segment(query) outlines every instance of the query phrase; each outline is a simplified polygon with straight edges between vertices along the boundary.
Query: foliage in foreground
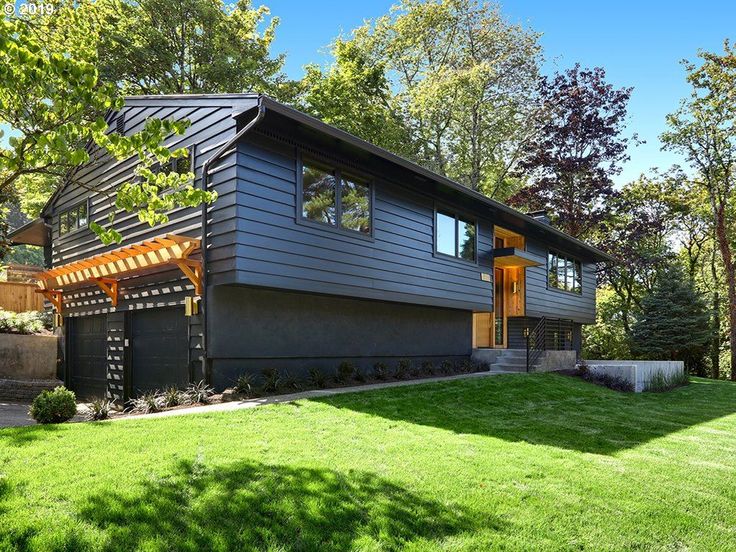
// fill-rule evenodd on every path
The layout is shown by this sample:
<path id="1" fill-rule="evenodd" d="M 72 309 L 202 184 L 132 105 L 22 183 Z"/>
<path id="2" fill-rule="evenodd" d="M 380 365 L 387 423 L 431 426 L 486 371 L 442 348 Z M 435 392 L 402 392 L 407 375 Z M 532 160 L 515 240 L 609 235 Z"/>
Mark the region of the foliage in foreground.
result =
<path id="1" fill-rule="evenodd" d="M 30 416 L 39 423 L 43 424 L 60 423 L 65 422 L 74 417 L 77 411 L 76 401 L 76 397 L 74 393 L 61 385 L 52 390 L 45 390 L 33 400 L 32 404 L 29 411 Z"/>

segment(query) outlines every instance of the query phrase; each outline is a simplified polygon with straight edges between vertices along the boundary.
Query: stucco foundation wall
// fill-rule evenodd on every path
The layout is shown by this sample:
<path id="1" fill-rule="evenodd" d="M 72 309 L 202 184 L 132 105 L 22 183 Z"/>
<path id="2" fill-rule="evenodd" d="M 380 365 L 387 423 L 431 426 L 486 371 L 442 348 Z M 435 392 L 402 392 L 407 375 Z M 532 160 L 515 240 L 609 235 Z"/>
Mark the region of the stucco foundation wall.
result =
<path id="1" fill-rule="evenodd" d="M 0 334 L 0 379 L 19 380 L 55 380 L 57 373 L 57 352 L 58 336 L 34 335 Z"/>
<path id="2" fill-rule="evenodd" d="M 661 373 L 666 377 L 682 374 L 685 370 L 683 361 L 668 361 L 622 360 L 618 361 L 604 360 L 587 360 L 585 361 L 592 373 L 605 374 L 622 378 L 630 382 L 634 385 L 635 392 L 641 392 L 646 391 L 652 379 L 657 373 Z"/>

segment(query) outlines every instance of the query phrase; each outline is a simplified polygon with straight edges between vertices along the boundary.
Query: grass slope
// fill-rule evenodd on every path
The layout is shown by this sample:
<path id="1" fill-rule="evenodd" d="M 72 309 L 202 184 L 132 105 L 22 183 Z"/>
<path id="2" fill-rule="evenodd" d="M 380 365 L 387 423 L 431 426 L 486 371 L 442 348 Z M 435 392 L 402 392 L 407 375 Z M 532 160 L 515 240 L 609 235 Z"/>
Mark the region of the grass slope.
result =
<path id="1" fill-rule="evenodd" d="M 136 550 L 373 550 L 586 549 L 736 550 L 736 384 L 698 380 L 691 385 L 665 394 L 622 394 L 555 374 L 472 379 L 375 391 L 227 413 L 101 423 L 0 430 L 0 550 Z"/>

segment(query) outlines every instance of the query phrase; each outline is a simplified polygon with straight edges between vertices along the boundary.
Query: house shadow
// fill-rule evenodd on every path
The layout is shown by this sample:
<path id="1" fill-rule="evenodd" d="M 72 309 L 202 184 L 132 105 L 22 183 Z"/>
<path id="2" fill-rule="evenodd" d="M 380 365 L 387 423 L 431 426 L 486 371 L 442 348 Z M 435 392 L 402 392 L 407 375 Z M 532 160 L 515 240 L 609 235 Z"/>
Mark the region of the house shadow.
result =
<path id="1" fill-rule="evenodd" d="M 57 432 L 60 428 L 60 424 L 40 424 L 28 426 L 0 428 L 0 446 L 22 447 L 40 439 L 47 438 L 49 433 Z"/>
<path id="2" fill-rule="evenodd" d="M 630 449 L 654 439 L 736 412 L 736 383 L 695 378 L 690 385 L 661 393 L 624 393 L 607 389 L 573 377 L 548 373 L 530 375 L 506 375 L 393 388 L 369 393 L 358 393 L 311 399 L 338 408 L 343 408 L 387 419 L 443 429 L 460 434 L 476 434 L 510 441 L 550 446 L 589 453 L 609 455 L 621 450 Z"/>
<path id="3" fill-rule="evenodd" d="M 351 471 L 347 473 L 324 469 L 242 462 L 210 469 L 197 462 L 180 461 L 170 476 L 143 482 L 141 490 L 112 490 L 89 496 L 80 505 L 77 515 L 80 521 L 103 530 L 109 544 L 101 549 L 116 550 L 135 550 L 152 548 L 206 550 L 349 550 L 373 544 L 374 549 L 400 549 L 412 541 L 441 539 L 477 529 L 481 519 L 484 527 L 500 530 L 508 524 L 485 514 L 477 514 L 458 506 L 449 506 L 420 496 L 374 474 Z"/>

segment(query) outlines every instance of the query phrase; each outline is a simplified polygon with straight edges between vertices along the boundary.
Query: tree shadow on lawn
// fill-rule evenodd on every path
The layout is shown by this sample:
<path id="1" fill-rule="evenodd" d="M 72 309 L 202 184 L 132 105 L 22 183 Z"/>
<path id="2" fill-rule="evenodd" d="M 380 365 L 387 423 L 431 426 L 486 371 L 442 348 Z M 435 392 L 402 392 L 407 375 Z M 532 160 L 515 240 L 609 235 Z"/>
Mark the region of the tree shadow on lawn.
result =
<path id="1" fill-rule="evenodd" d="M 37 440 L 48 437 L 48 433 L 59 431 L 61 424 L 39 424 L 37 425 L 3 428 L 0 429 L 0 446 L 6 446 L 21 447 Z"/>
<path id="2" fill-rule="evenodd" d="M 474 434 L 494 437 L 510 441 L 546 445 L 589 453 L 608 454 L 635 447 L 656 438 L 736 412 L 736 383 L 695 378 L 690 385 L 662 393 L 621 393 L 568 376 L 548 374 L 495 376 L 388 389 L 373 392 L 341 395 L 311 400 L 388 419 L 444 429 L 461 434 Z"/>
<path id="3" fill-rule="evenodd" d="M 486 514 L 474 513 L 458 506 L 444 504 L 421 497 L 375 475 L 363 472 L 342 473 L 331 470 L 245 462 L 210 469 L 196 462 L 181 461 L 172 474 L 162 479 L 143 482 L 141 490 L 109 491 L 93 495 L 84 500 L 78 514 L 79 519 L 106 532 L 110 549 L 218 550 L 247 549 L 310 550 L 349 550 L 358 546 L 378 543 L 382 549 L 400 549 L 407 543 L 423 539 L 440 539 L 468 531 L 478 531 L 480 522 L 484 528 L 500 530 L 506 524 Z"/>

